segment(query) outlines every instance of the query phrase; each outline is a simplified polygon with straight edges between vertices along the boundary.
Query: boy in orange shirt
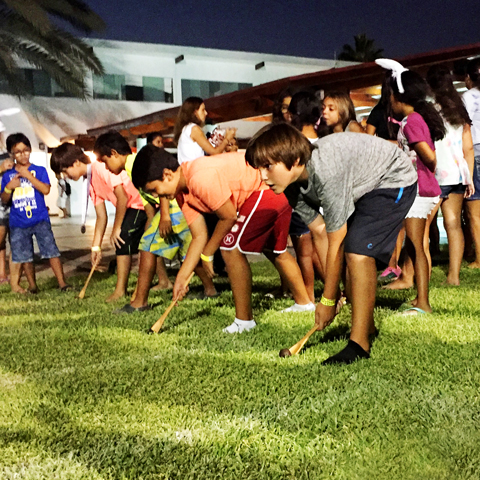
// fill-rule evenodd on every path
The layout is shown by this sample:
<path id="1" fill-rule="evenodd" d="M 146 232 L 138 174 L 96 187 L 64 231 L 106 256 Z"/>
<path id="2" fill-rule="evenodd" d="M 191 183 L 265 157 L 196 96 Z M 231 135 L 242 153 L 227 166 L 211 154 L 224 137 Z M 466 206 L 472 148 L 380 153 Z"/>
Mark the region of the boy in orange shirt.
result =
<path id="1" fill-rule="evenodd" d="M 277 196 L 263 184 L 259 172 L 246 163 L 243 153 L 229 153 L 201 158 L 179 165 L 175 158 L 166 158 L 158 155 L 158 149 L 147 145 L 137 155 L 132 171 L 132 181 L 136 187 L 159 197 L 178 200 L 191 231 L 192 240 L 184 262 L 177 276 L 173 292 L 174 297 L 183 298 L 188 289 L 185 283 L 200 259 L 209 276 L 213 276 L 213 254 L 220 247 L 226 264 L 234 298 L 236 314 L 234 322 L 223 331 L 227 333 L 239 333 L 250 330 L 256 326 L 251 305 L 252 278 L 246 254 L 261 254 L 265 249 L 273 252 L 275 266 L 288 283 L 296 303 L 284 311 L 314 311 L 315 305 L 310 302 L 299 268 L 295 260 L 287 251 L 287 238 L 292 209 L 283 195 Z M 213 213 L 219 217 L 219 221 L 210 239 L 202 213 Z"/>
<path id="2" fill-rule="evenodd" d="M 102 259 L 101 246 L 108 220 L 105 201 L 110 201 L 116 208 L 114 224 L 110 238 L 112 245 L 116 248 L 117 268 L 117 283 L 114 291 L 105 301 L 112 302 L 126 295 L 129 275 L 131 267 L 132 255 L 138 253 L 138 245 L 145 229 L 147 218 L 140 195 L 125 172 L 115 175 L 108 171 L 101 162 L 92 162 L 79 146 L 68 143 L 64 143 L 53 151 L 51 158 L 51 168 L 57 174 L 63 174 L 70 179 L 76 181 L 84 177 L 90 180 L 89 195 L 94 205 L 97 216 L 95 226 L 91 257 L 92 265 L 97 264 Z"/>

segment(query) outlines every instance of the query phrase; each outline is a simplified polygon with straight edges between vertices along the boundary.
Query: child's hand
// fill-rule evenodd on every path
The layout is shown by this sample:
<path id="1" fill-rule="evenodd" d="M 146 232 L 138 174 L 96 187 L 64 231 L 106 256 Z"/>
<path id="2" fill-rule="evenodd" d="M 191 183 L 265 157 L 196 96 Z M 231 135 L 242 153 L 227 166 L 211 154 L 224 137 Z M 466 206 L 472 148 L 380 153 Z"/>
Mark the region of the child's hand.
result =
<path id="1" fill-rule="evenodd" d="M 14 163 L 13 160 L 9 159 L 5 159 L 1 165 L 0 167 L 0 171 L 2 172 L 6 172 L 6 171 L 11 169 L 14 167 Z"/>
<path id="2" fill-rule="evenodd" d="M 91 254 L 91 260 L 92 266 L 94 265 L 98 265 L 100 262 L 102 258 L 102 254 L 101 251 L 92 251 Z"/>
<path id="3" fill-rule="evenodd" d="M 318 303 L 316 307 L 315 314 L 315 322 L 317 326 L 317 330 L 322 330 L 331 324 L 336 314 L 336 305 L 332 306 L 326 306 L 320 303 Z"/>
<path id="4" fill-rule="evenodd" d="M 466 190 L 464 196 L 464 198 L 470 198 L 475 192 L 475 188 L 473 183 L 468 185 L 467 184 Z"/>
<path id="5" fill-rule="evenodd" d="M 186 279 L 181 277 L 178 274 L 173 288 L 173 298 L 177 300 L 178 301 L 182 300 L 188 292 L 189 290 L 188 285 L 186 285 Z"/>
<path id="6" fill-rule="evenodd" d="M 162 217 L 159 223 L 159 231 L 160 237 L 164 239 L 168 237 L 172 232 L 172 223 L 170 217 L 169 217 L 165 219 Z"/>
<path id="7" fill-rule="evenodd" d="M 121 237 L 121 228 L 116 229 L 112 230 L 112 233 L 110 237 L 110 241 L 114 247 L 118 248 L 119 249 L 121 248 L 122 244 L 125 244 L 125 242 Z"/>
<path id="8" fill-rule="evenodd" d="M 21 186 L 20 175 L 18 174 L 14 176 L 6 186 L 5 188 L 9 188 L 7 189 L 12 190 Z"/>
<path id="9" fill-rule="evenodd" d="M 227 139 L 230 143 L 235 137 L 237 129 L 235 128 L 228 128 L 225 133 L 225 139 Z"/>
<path id="10" fill-rule="evenodd" d="M 32 177 L 32 175 L 30 171 L 28 170 L 28 166 L 17 164 L 15 168 L 16 168 L 16 170 L 21 177 L 28 179 L 28 178 Z"/>
<path id="11" fill-rule="evenodd" d="M 202 265 L 206 273 L 209 278 L 213 278 L 215 275 L 213 265 L 213 261 L 208 262 L 204 260 L 202 260 Z"/>

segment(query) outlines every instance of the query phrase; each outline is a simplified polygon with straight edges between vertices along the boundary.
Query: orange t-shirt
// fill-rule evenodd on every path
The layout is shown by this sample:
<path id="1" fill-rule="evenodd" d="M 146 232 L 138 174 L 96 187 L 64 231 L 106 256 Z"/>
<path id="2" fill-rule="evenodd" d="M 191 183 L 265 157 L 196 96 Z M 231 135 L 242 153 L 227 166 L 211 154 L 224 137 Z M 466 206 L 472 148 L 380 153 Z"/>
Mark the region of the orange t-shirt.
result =
<path id="1" fill-rule="evenodd" d="M 190 162 L 184 162 L 180 167 L 186 180 L 188 192 L 181 195 L 178 202 L 182 207 L 182 211 L 189 225 L 193 223 L 200 213 L 208 213 L 215 212 L 230 199 L 238 212 L 243 204 L 254 191 L 269 189 L 261 180 L 260 172 L 246 163 L 244 152 L 233 152 L 215 155 L 208 157 L 202 157 Z"/>
<path id="2" fill-rule="evenodd" d="M 92 201 L 95 206 L 107 200 L 116 206 L 117 198 L 115 195 L 114 190 L 117 186 L 122 185 L 128 197 L 127 208 L 140 210 L 144 210 L 143 204 L 139 192 L 134 186 L 127 173 L 123 170 L 118 176 L 107 170 L 104 164 L 95 160 L 92 164 L 90 194 Z"/>

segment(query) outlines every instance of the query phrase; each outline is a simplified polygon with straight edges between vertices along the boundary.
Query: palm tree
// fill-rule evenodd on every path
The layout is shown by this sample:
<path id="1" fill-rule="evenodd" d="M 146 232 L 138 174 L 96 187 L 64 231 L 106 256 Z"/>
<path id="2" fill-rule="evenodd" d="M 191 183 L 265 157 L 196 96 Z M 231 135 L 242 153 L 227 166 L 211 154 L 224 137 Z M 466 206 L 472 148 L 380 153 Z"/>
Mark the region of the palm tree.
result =
<path id="1" fill-rule="evenodd" d="M 103 67 L 89 45 L 53 23 L 52 19 L 58 19 L 85 33 L 102 30 L 105 26 L 104 21 L 81 0 L 0 0 L 0 82 L 6 92 L 20 96 L 28 94 L 28 87 L 22 74 L 22 70 L 18 67 L 19 61 L 24 61 L 33 67 L 43 70 L 58 83 L 61 88 L 73 95 L 84 99 L 88 97 L 85 81 L 88 72 L 99 74 L 103 73 Z"/>
<path id="2" fill-rule="evenodd" d="M 373 61 L 381 56 L 383 52 L 383 49 L 376 49 L 375 42 L 373 39 L 369 39 L 365 33 L 363 33 L 358 35 L 354 36 L 355 48 L 354 48 L 348 44 L 345 44 L 338 58 L 340 60 L 363 62 L 369 62 Z"/>

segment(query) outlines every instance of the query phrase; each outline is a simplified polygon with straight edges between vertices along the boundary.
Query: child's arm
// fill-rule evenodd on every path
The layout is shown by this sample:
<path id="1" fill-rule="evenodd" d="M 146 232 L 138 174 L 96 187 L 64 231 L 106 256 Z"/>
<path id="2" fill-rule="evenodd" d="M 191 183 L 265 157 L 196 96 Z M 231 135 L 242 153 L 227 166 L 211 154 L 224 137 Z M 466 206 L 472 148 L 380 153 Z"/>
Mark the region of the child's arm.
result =
<path id="1" fill-rule="evenodd" d="M 474 157 L 474 153 L 473 142 L 471 132 L 471 127 L 469 124 L 465 124 L 463 129 L 462 140 L 462 145 L 464 157 L 467 163 L 469 169 L 470 175 L 470 183 L 467 187 L 465 194 L 465 197 L 468 198 L 475 193 L 475 188 L 473 182 Z"/>
<path id="2" fill-rule="evenodd" d="M 206 257 L 212 257 L 219 247 L 223 239 L 235 224 L 237 220 L 237 214 L 235 206 L 230 199 L 215 212 L 219 220 L 211 237 L 201 253 Z M 212 261 L 206 261 L 202 259 L 202 264 L 207 274 L 211 278 L 214 276 L 213 263 Z"/>
<path id="3" fill-rule="evenodd" d="M 418 142 L 413 145 L 413 148 L 417 154 L 419 158 L 425 165 L 430 171 L 434 173 L 436 168 L 436 156 L 435 152 L 430 147 L 427 142 L 421 141 L 423 142 Z"/>
<path id="4" fill-rule="evenodd" d="M 315 321 L 319 328 L 317 329 L 322 330 L 331 323 L 335 316 L 336 312 L 336 302 L 343 263 L 344 251 L 344 241 L 347 231 L 347 227 L 345 223 L 341 228 L 333 232 L 327 233 L 328 239 L 328 243 L 327 258 L 323 297 L 329 300 L 335 300 L 334 306 L 327 306 L 321 303 L 318 303 L 315 314 Z M 318 244 L 316 241 L 323 232 L 323 223 L 318 217 L 308 226 L 312 233 L 316 248 Z M 317 250 L 318 255 L 321 256 L 321 252 Z"/>
<path id="5" fill-rule="evenodd" d="M 188 248 L 186 257 L 177 275 L 173 289 L 173 298 L 180 300 L 185 296 L 188 290 L 187 281 L 190 275 L 198 265 L 200 258 L 200 256 L 208 240 L 208 230 L 203 215 L 199 215 L 189 227 L 192 235 L 192 240 Z"/>
<path id="6" fill-rule="evenodd" d="M 100 262 L 102 256 L 101 251 L 101 247 L 108 220 L 107 212 L 105 202 L 101 202 L 95 206 L 96 216 L 96 221 L 94 231 L 94 235 L 92 245 L 91 259 L 92 265 Z"/>
<path id="7" fill-rule="evenodd" d="M 215 147 L 209 142 L 202 130 L 197 124 L 192 129 L 190 137 L 197 143 L 198 143 L 204 152 L 210 155 L 218 154 L 224 152 L 230 143 L 235 137 L 236 129 L 230 128 L 226 130 L 224 139 L 221 144 Z"/>
<path id="8" fill-rule="evenodd" d="M 49 194 L 51 186 L 50 185 L 39 180 L 29 171 L 27 166 L 17 165 L 16 164 L 16 169 L 20 177 L 27 179 L 31 183 L 33 187 L 45 196 Z"/>
<path id="9" fill-rule="evenodd" d="M 161 238 L 167 238 L 172 231 L 172 224 L 169 211 L 170 201 L 166 198 L 161 197 L 160 202 L 160 212 L 161 216 L 159 224 L 159 233 Z"/>
<path id="10" fill-rule="evenodd" d="M 114 188 L 114 193 L 117 199 L 115 217 L 114 223 L 110 239 L 110 241 L 114 247 L 120 248 L 125 242 L 121 237 L 121 228 L 124 217 L 127 209 L 128 201 L 128 197 L 122 185 L 120 184 Z"/>
<path id="11" fill-rule="evenodd" d="M 349 132 L 362 133 L 366 133 L 364 128 L 359 123 L 355 121 L 351 121 L 349 124 L 348 129 L 349 127 Z"/>
<path id="12" fill-rule="evenodd" d="M 21 175 L 17 174 L 6 184 L 2 193 L 1 194 L 1 200 L 4 204 L 8 204 L 15 189 L 16 188 L 20 187 L 21 183 L 20 180 L 20 176 Z"/>

